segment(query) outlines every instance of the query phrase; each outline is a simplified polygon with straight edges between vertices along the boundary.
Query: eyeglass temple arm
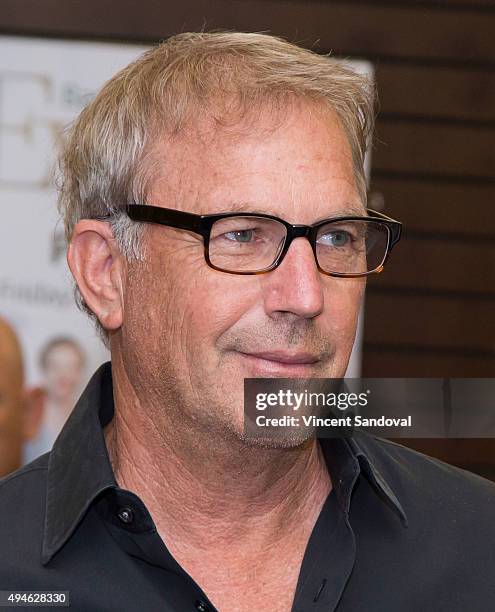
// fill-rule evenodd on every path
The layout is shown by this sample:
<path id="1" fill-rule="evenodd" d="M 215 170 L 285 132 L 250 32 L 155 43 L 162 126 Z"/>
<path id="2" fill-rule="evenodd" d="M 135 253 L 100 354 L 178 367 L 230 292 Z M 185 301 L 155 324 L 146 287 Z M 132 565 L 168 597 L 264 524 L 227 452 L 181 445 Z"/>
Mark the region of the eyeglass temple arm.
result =
<path id="1" fill-rule="evenodd" d="M 382 213 L 369 208 L 367 208 L 367 212 L 372 214 L 369 216 L 375 216 L 386 221 L 390 222 L 391 233 L 390 250 L 400 239 L 402 231 L 402 223 Z"/>
<path id="2" fill-rule="evenodd" d="M 197 233 L 201 233 L 201 216 L 191 213 L 170 209 L 145 205 L 133 204 L 135 205 L 129 205 L 124 209 L 132 220 L 136 221 L 162 224 L 171 226 L 180 229 L 192 231 Z"/>

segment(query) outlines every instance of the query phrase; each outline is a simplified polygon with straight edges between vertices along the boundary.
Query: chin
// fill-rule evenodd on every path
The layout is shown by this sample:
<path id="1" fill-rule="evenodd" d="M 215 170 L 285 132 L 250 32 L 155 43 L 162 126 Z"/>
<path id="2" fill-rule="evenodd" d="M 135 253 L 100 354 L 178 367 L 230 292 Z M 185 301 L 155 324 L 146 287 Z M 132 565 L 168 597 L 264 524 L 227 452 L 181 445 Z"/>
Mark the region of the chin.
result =
<path id="1" fill-rule="evenodd" d="M 308 436 L 289 437 L 283 438 L 284 437 L 265 438 L 243 437 L 242 440 L 248 446 L 252 448 L 269 449 L 289 449 L 296 448 L 305 444 L 312 436 L 308 435 Z"/>
<path id="2" fill-rule="evenodd" d="M 274 449 L 295 448 L 304 444 L 315 435 L 315 431 L 310 429 L 287 431 L 283 433 L 277 432 L 272 435 L 260 436 L 247 433 L 243 430 L 235 432 L 236 437 L 247 446 L 253 448 Z"/>

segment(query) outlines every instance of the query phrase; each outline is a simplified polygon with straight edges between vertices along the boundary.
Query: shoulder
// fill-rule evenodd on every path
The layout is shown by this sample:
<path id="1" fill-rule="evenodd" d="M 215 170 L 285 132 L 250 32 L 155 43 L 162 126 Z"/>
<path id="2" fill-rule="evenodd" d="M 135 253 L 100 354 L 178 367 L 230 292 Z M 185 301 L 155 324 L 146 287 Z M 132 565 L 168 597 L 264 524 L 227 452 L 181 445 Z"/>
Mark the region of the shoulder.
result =
<path id="1" fill-rule="evenodd" d="M 466 526 L 476 524 L 480 530 L 495 534 L 495 525 L 493 519 L 493 509 L 495 505 L 495 483 L 466 470 L 454 466 L 394 442 L 367 434 L 358 434 L 357 439 L 358 444 L 374 467 L 389 485 L 401 503 L 408 517 L 429 517 L 429 523 L 433 526 L 438 521 L 450 521 L 454 524 Z"/>
<path id="2" fill-rule="evenodd" d="M 451 484 L 462 490 L 464 488 L 472 492 L 476 491 L 490 495 L 495 495 L 495 483 L 475 474 L 415 450 L 393 441 L 366 434 L 358 439 L 359 446 L 370 451 L 371 458 L 392 478 L 396 478 L 402 481 L 406 481 L 412 486 L 420 486 L 430 482 Z"/>
<path id="3" fill-rule="evenodd" d="M 0 498 L 3 508 L 11 501 L 15 501 L 20 493 L 22 494 L 26 502 L 34 495 L 43 490 L 43 492 L 46 485 L 46 478 L 48 467 L 49 451 L 15 471 L 0 479 Z"/>
<path id="4" fill-rule="evenodd" d="M 47 453 L 5 477 L 0 480 L 0 505 L 2 513 L 2 519 L 0 523 L 0 548 L 2 552 L 2 568 L 0 572 L 0 577 L 15 575 L 18 571 L 16 564 L 26 566 L 39 560 L 39 552 L 41 548 L 45 511 L 47 469 L 49 453 Z"/>

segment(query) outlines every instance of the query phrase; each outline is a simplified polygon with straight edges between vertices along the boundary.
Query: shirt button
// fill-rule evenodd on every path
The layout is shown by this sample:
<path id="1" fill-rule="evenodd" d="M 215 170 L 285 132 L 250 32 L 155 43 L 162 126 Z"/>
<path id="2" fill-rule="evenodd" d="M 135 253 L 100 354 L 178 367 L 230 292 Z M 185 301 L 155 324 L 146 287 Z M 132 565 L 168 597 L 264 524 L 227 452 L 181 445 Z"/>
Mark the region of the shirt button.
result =
<path id="1" fill-rule="evenodd" d="M 123 523 L 128 524 L 132 523 L 134 519 L 134 513 L 131 507 L 124 507 L 118 510 L 118 517 Z"/>
<path id="2" fill-rule="evenodd" d="M 195 602 L 196 610 L 197 608 L 198 612 L 210 612 L 211 610 L 210 606 L 205 602 L 203 600 L 199 600 Z"/>

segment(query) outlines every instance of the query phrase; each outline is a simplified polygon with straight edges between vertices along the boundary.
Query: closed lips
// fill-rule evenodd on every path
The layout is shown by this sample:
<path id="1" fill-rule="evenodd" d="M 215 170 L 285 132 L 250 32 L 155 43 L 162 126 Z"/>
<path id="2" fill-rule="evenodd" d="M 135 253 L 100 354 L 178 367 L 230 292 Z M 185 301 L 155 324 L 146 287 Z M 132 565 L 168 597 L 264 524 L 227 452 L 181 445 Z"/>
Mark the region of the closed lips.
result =
<path id="1" fill-rule="evenodd" d="M 275 352 L 250 353 L 241 353 L 248 356 L 271 361 L 290 364 L 295 364 L 314 363 L 320 360 L 318 356 L 305 353 L 292 354 L 280 352 Z"/>

